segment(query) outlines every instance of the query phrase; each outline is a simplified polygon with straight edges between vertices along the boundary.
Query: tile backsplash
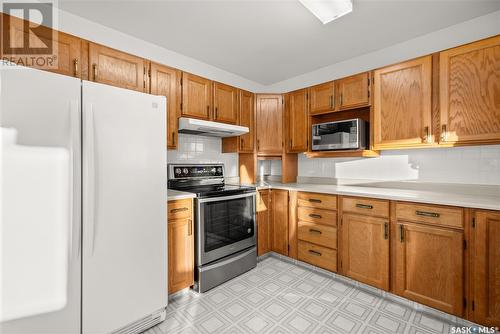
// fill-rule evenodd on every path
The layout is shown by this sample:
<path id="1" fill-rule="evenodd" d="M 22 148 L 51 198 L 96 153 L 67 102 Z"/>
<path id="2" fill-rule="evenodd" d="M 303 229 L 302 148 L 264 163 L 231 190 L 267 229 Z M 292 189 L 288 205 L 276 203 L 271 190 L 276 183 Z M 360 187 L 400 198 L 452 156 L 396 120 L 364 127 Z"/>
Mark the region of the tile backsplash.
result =
<path id="1" fill-rule="evenodd" d="M 343 158 L 307 159 L 303 154 L 299 154 L 298 171 L 299 176 L 306 177 L 327 177 L 341 179 L 356 179 L 394 181 L 411 181 L 449 183 L 493 185 L 500 185 L 500 145 L 493 145 L 489 146 L 477 146 L 445 148 L 382 151 L 381 156 L 377 158 Z"/>
<path id="2" fill-rule="evenodd" d="M 238 177 L 238 153 L 222 153 L 222 138 L 183 134 L 179 134 L 178 149 L 176 150 L 168 150 L 167 159 L 168 163 L 224 163 L 226 175 L 228 177 Z"/>

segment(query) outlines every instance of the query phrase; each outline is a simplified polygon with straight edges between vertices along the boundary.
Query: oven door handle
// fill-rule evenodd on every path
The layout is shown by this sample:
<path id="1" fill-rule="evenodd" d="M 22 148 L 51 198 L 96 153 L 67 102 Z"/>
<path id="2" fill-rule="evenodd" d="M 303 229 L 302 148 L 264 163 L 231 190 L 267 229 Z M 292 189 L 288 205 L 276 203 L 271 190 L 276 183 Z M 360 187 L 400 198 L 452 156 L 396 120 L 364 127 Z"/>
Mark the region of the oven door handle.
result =
<path id="1" fill-rule="evenodd" d="M 256 247 L 254 246 L 248 250 L 241 253 L 235 256 L 230 256 L 226 259 L 222 261 L 207 265 L 201 267 L 198 269 L 202 272 L 220 267 L 228 264 L 229 263 L 236 261 L 245 257 L 254 252 L 256 253 Z"/>
<path id="2" fill-rule="evenodd" d="M 256 192 L 251 192 L 249 193 L 241 194 L 237 195 L 227 196 L 222 196 L 210 198 L 204 198 L 198 199 L 196 200 L 200 203 L 204 203 L 218 201 L 222 201 L 235 199 L 249 197 L 256 196 Z"/>

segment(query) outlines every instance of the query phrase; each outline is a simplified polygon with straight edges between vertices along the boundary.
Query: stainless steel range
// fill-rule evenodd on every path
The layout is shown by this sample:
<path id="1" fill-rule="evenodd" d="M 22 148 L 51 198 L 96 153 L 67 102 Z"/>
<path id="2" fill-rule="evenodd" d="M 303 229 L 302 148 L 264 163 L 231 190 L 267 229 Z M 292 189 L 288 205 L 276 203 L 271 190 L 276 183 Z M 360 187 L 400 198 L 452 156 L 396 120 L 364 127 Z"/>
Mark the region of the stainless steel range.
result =
<path id="1" fill-rule="evenodd" d="M 196 193 L 195 204 L 195 261 L 196 265 L 195 276 L 196 283 L 195 287 L 200 292 L 204 292 L 255 267 L 257 262 L 256 241 L 256 187 L 224 184 L 224 165 L 220 164 L 168 164 L 168 188 L 183 191 Z"/>

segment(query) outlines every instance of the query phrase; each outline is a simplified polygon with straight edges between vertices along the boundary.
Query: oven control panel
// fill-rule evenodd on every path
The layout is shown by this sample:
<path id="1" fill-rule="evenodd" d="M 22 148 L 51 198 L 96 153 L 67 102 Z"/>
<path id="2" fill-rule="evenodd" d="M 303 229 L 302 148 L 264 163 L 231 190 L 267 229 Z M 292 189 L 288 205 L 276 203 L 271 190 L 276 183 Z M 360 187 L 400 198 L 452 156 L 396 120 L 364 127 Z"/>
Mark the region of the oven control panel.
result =
<path id="1" fill-rule="evenodd" d="M 220 178 L 224 176 L 224 166 L 220 164 L 214 165 L 169 165 L 169 179 L 174 179 L 197 178 Z"/>

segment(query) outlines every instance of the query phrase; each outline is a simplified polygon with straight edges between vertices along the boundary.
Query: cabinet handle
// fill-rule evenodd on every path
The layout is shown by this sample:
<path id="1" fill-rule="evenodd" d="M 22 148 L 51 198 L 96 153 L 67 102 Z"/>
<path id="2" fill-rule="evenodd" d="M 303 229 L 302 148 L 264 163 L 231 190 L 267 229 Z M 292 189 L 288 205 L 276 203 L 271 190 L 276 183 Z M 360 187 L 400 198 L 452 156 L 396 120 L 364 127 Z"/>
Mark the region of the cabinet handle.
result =
<path id="1" fill-rule="evenodd" d="M 218 107 L 215 107 L 215 119 L 219 118 L 218 117 Z"/>
<path id="2" fill-rule="evenodd" d="M 78 63 L 79 65 L 78 59 L 74 59 L 73 64 L 74 62 L 74 76 L 77 77 L 78 75 Z"/>
<path id="3" fill-rule="evenodd" d="M 188 236 L 191 236 L 192 234 L 192 221 L 190 218 L 188 221 Z"/>
<path id="4" fill-rule="evenodd" d="M 244 138 L 241 138 L 240 136 L 240 150 L 243 150 L 244 144 Z"/>
<path id="5" fill-rule="evenodd" d="M 425 143 L 430 143 L 430 139 L 429 126 L 425 126 L 424 129 L 424 137 L 423 139 Z"/>
<path id="6" fill-rule="evenodd" d="M 333 109 L 333 96 L 331 96 L 329 97 L 330 105 L 330 109 Z"/>
<path id="7" fill-rule="evenodd" d="M 431 212 L 422 211 L 416 210 L 415 213 L 416 215 L 421 216 L 436 218 L 440 217 L 440 215 L 439 213 Z"/>
<path id="8" fill-rule="evenodd" d="M 368 209 L 373 209 L 373 205 L 369 205 L 357 203 L 356 206 L 357 208 Z"/>
<path id="9" fill-rule="evenodd" d="M 318 199 L 311 198 L 307 200 L 310 202 L 315 203 L 322 203 L 322 201 Z"/>
<path id="10" fill-rule="evenodd" d="M 289 142 L 289 148 L 292 149 L 292 139 L 290 139 Z"/>
<path id="11" fill-rule="evenodd" d="M 260 150 L 260 140 L 257 140 L 257 150 Z"/>
<path id="12" fill-rule="evenodd" d="M 401 223 L 399 226 L 400 234 L 400 242 L 403 243 L 404 241 L 404 227 Z"/>
<path id="13" fill-rule="evenodd" d="M 189 210 L 187 207 L 182 207 L 184 208 L 176 208 L 169 211 L 172 213 L 174 213 L 181 212 Z"/>
<path id="14" fill-rule="evenodd" d="M 322 253 L 312 250 L 308 250 L 309 253 L 316 256 L 322 256 Z"/>
<path id="15" fill-rule="evenodd" d="M 97 64 L 94 63 L 92 66 L 93 70 L 93 75 L 94 81 L 98 81 L 97 80 L 98 73 Z"/>
<path id="16" fill-rule="evenodd" d="M 323 217 L 321 215 L 317 214 L 309 214 L 309 217 L 314 218 L 320 219 Z"/>
<path id="17" fill-rule="evenodd" d="M 447 139 L 447 129 L 446 124 L 443 124 L 441 128 L 440 140 L 442 141 L 446 141 Z"/>
<path id="18" fill-rule="evenodd" d="M 311 233 L 321 234 L 323 233 L 319 230 L 313 229 L 309 229 L 310 234 Z"/>
<path id="19" fill-rule="evenodd" d="M 211 106 L 207 105 L 207 117 L 210 118 L 210 107 Z"/>
<path id="20" fill-rule="evenodd" d="M 386 239 L 386 241 L 389 237 L 389 225 L 386 221 L 386 223 L 384 223 L 384 239 Z"/>
<path id="21" fill-rule="evenodd" d="M 339 99 L 339 106 L 341 107 L 343 104 L 343 96 L 344 95 L 340 94 Z"/>

